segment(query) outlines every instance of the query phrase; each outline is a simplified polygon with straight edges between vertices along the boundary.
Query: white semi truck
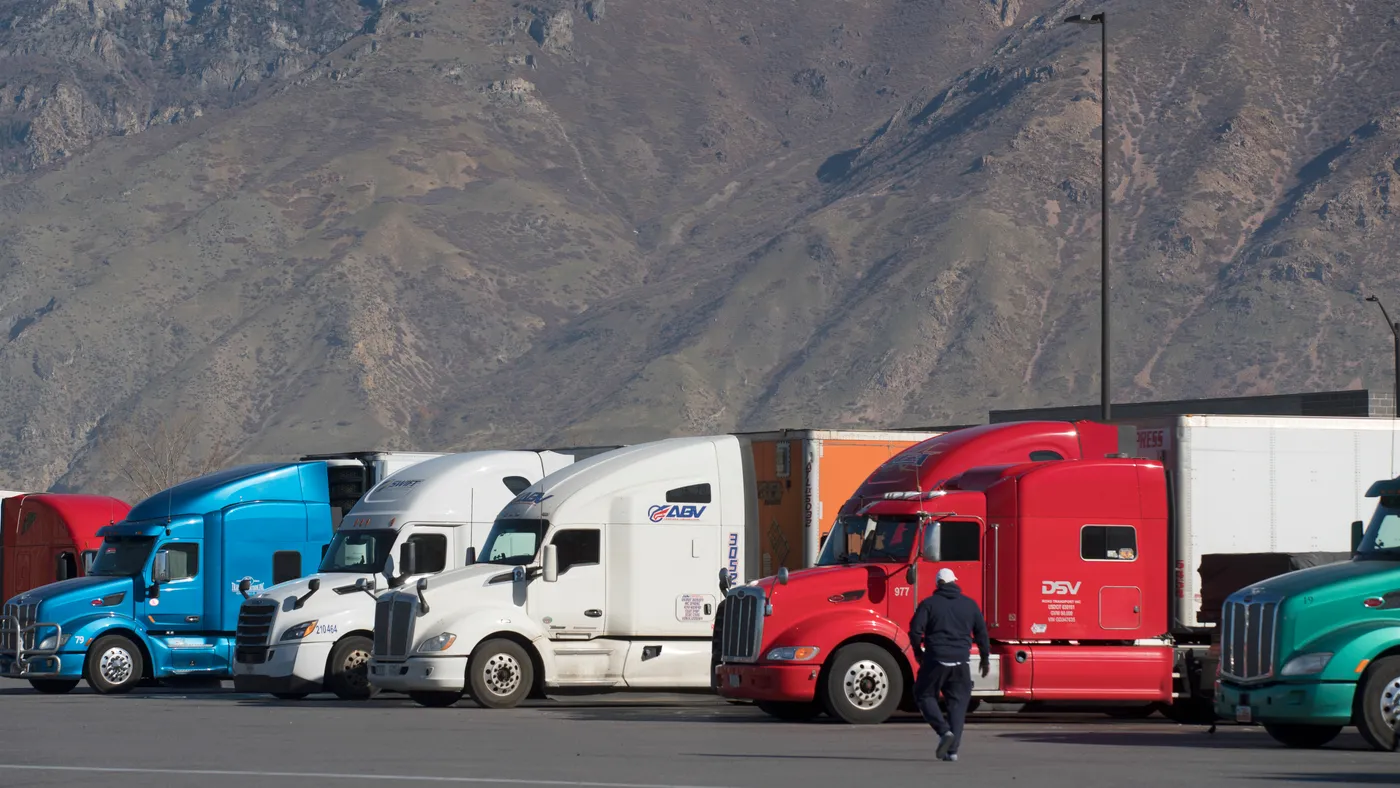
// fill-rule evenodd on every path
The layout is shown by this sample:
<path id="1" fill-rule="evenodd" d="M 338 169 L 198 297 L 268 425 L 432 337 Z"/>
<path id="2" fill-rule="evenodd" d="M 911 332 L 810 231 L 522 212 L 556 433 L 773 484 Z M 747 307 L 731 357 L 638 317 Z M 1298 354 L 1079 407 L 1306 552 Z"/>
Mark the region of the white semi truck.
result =
<path id="1" fill-rule="evenodd" d="M 707 690 L 710 684 L 712 626 L 719 599 L 718 570 L 746 581 L 758 549 L 753 454 L 739 437 L 725 436 L 673 439 L 622 448 L 578 462 L 530 486 L 502 511 L 471 564 L 381 595 L 376 607 L 370 682 L 381 689 L 405 692 L 423 706 L 451 706 L 466 692 L 482 707 L 506 708 L 547 690 Z"/>
<path id="2" fill-rule="evenodd" d="M 234 679 L 237 692 L 267 692 L 281 699 L 297 699 L 325 690 L 347 699 L 363 699 L 373 694 L 364 674 L 370 654 L 376 594 L 436 573 L 461 567 L 468 550 L 482 543 L 501 508 L 540 479 L 574 462 L 572 455 L 547 451 L 488 451 L 433 456 L 388 477 L 359 499 L 344 517 L 315 574 L 269 588 L 245 601 L 240 611 L 235 648 Z"/>

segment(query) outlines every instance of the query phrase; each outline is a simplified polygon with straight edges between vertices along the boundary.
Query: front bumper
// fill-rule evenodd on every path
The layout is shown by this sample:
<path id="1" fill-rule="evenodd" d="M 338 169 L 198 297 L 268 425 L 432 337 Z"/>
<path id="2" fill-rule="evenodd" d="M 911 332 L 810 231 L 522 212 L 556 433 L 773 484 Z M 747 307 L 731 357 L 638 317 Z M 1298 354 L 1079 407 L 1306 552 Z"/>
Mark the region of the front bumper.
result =
<path id="1" fill-rule="evenodd" d="M 435 657 L 412 657 L 400 662 L 383 662 L 371 660 L 367 677 L 371 685 L 387 691 L 406 693 L 414 691 L 464 691 L 468 656 L 439 656 Z"/>
<path id="2" fill-rule="evenodd" d="M 14 653 L 0 654 L 0 677 L 13 679 L 58 678 L 62 677 L 81 678 L 82 655 L 65 655 L 49 652 L 37 656 L 31 652 L 25 652 L 23 659 L 17 659 Z M 72 676 L 65 676 L 64 668 L 69 666 Z"/>
<path id="3" fill-rule="evenodd" d="M 1222 681 L 1217 683 L 1214 703 L 1216 715 L 1228 719 L 1237 719 L 1237 711 L 1242 707 L 1248 707 L 1250 721 L 1264 723 L 1328 725 L 1351 725 L 1356 684 L 1351 682 L 1297 682 L 1256 685 L 1240 685 Z"/>
<path id="4" fill-rule="evenodd" d="M 266 661 L 261 663 L 234 662 L 232 671 L 236 690 L 240 692 L 271 692 L 286 693 L 323 691 L 326 664 L 335 642 L 323 641 L 319 642 L 291 642 L 278 644 L 268 648 Z"/>
<path id="5" fill-rule="evenodd" d="M 815 699 L 817 680 L 822 667 L 818 664 L 765 665 L 722 664 L 717 668 L 718 680 L 718 693 L 725 698 L 733 699 L 807 702 Z"/>

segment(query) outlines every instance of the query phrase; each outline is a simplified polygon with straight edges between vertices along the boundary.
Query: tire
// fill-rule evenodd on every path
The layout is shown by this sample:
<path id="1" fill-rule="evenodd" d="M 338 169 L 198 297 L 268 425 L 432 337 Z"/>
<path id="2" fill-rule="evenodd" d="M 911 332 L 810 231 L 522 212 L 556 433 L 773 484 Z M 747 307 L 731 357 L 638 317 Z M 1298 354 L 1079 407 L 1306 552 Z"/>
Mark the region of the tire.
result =
<path id="1" fill-rule="evenodd" d="M 1181 725 L 1209 725 L 1214 723 L 1217 719 L 1212 702 L 1206 700 L 1194 698 L 1163 705 L 1159 709 L 1166 718 Z"/>
<path id="2" fill-rule="evenodd" d="M 1342 730 L 1342 726 L 1313 725 L 1293 725 L 1265 724 L 1263 727 L 1270 736 L 1287 747 L 1298 749 L 1316 749 L 1322 747 L 1337 737 Z"/>
<path id="3" fill-rule="evenodd" d="M 1136 706 L 1116 707 L 1108 709 L 1105 713 L 1110 717 L 1116 719 L 1145 719 L 1151 717 L 1157 710 L 1157 704 L 1147 704 L 1142 706 Z"/>
<path id="4" fill-rule="evenodd" d="M 854 643 L 841 648 L 834 654 L 818 690 L 821 704 L 829 715 L 848 724 L 877 724 L 885 721 L 896 711 L 904 695 L 904 679 L 899 666 L 894 657 L 878 646 L 867 643 Z"/>
<path id="5" fill-rule="evenodd" d="M 411 699 L 422 706 L 430 708 L 444 708 L 452 706 L 461 698 L 462 693 L 446 691 L 410 691 L 408 694 Z"/>
<path id="6" fill-rule="evenodd" d="M 65 694 L 76 688 L 80 680 L 56 679 L 30 679 L 29 682 L 34 689 L 43 694 Z"/>
<path id="7" fill-rule="evenodd" d="M 482 708 L 499 709 L 514 708 L 526 699 L 534 684 L 533 662 L 525 649 L 517 643 L 508 639 L 498 638 L 481 643 L 472 653 L 468 666 L 468 685 L 473 701 Z"/>
<path id="8" fill-rule="evenodd" d="M 1393 656 L 1374 661 L 1367 667 L 1356 693 L 1357 701 L 1354 717 L 1360 734 L 1373 748 L 1383 751 L 1394 751 L 1400 748 L 1400 669 L 1400 656 Z"/>
<path id="9" fill-rule="evenodd" d="M 375 696 L 378 692 L 370 683 L 368 677 L 368 666 L 372 649 L 372 639 L 363 636 L 353 635 L 340 639 L 332 649 L 327 666 L 325 684 L 327 689 L 343 700 L 367 700 Z"/>
<path id="10" fill-rule="evenodd" d="M 806 722 L 814 719 L 822 713 L 821 703 L 815 702 L 792 702 L 756 701 L 756 706 L 766 714 L 779 720 L 790 722 Z"/>
<path id="11" fill-rule="evenodd" d="M 127 637 L 120 635 L 108 635 L 99 638 L 90 645 L 84 671 L 87 682 L 98 694 L 123 694 L 129 692 L 141 683 L 144 671 L 144 662 L 141 650 Z"/>
<path id="12" fill-rule="evenodd" d="M 309 696 L 309 693 L 299 692 L 275 692 L 270 694 L 275 698 L 284 701 L 299 701 L 304 699 Z"/>

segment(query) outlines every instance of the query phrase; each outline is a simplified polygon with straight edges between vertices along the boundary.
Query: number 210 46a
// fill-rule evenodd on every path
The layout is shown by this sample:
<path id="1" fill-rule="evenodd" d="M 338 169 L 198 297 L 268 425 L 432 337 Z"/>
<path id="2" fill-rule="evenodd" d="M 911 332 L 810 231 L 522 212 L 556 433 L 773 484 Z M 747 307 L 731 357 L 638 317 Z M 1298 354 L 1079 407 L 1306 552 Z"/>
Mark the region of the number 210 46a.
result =
<path id="1" fill-rule="evenodd" d="M 337 625 L 318 625 L 315 629 L 315 634 L 337 634 Z"/>

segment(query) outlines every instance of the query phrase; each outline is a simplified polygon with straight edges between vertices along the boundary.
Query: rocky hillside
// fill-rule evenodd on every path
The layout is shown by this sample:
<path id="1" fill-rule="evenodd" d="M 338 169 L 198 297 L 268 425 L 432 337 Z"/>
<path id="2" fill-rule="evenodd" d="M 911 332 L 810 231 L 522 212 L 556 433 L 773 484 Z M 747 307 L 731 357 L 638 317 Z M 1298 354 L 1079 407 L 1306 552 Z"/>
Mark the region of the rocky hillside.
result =
<path id="1" fill-rule="evenodd" d="M 1091 401 L 1097 397 L 1098 31 L 1056 24 L 1080 3 L 1016 0 L 736 2 L 732 0 L 552 0 L 533 3 L 274 3 L 28 0 L 0 9 L 0 148 L 8 174 L 0 187 L 0 485 L 122 490 L 113 434 L 195 414 L 203 427 L 193 455 L 232 449 L 240 459 L 370 446 L 438 448 L 629 441 L 685 432 L 789 426 L 890 426 L 978 421 L 988 408 Z M 1391 179 L 1400 175 L 1400 11 L 1384 0 L 1109 0 L 1117 390 L 1123 398 L 1161 398 L 1385 384 L 1390 378 L 1389 336 L 1362 297 L 1374 290 L 1400 306 L 1400 267 L 1390 262 L 1400 229 L 1390 211 Z"/>

